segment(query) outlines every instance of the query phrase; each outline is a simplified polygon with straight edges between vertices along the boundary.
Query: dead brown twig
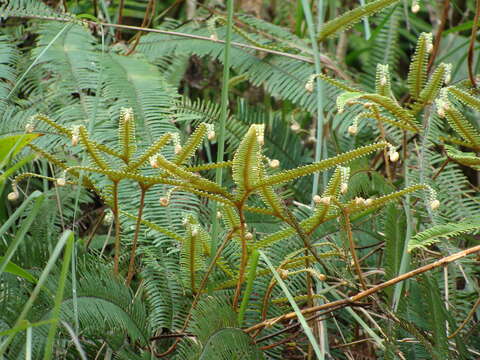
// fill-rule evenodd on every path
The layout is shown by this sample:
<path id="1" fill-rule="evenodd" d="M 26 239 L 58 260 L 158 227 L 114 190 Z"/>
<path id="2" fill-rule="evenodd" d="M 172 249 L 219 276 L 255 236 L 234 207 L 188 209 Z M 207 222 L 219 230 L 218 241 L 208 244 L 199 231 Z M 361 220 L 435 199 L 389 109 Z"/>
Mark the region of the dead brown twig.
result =
<path id="1" fill-rule="evenodd" d="M 423 273 L 445 265 L 464 257 L 477 252 L 480 252 L 480 245 L 478 245 L 445 257 L 439 260 L 406 273 L 366 290 L 362 291 L 355 295 L 348 298 L 343 299 L 320 305 L 304 309 L 300 312 L 303 314 L 308 314 L 334 307 L 338 307 L 339 308 L 348 306 L 352 303 L 358 301 L 379 291 L 390 286 Z M 277 322 L 292 319 L 297 317 L 296 312 L 291 312 L 278 317 L 266 320 L 262 322 L 244 330 L 245 332 L 249 333 L 256 330 Z"/>

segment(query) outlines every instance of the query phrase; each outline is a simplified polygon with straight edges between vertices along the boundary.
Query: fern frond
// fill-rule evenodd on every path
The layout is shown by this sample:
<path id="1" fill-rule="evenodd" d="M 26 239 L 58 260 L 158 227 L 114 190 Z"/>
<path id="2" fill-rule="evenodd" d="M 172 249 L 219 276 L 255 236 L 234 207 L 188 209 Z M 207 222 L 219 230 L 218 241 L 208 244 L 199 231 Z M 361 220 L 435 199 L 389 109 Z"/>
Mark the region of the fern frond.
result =
<path id="1" fill-rule="evenodd" d="M 449 76 L 450 70 L 451 65 L 442 63 L 437 68 L 431 76 L 429 80 L 425 86 L 420 93 L 418 99 L 415 104 L 412 105 L 412 111 L 416 112 L 420 111 L 422 107 L 427 105 L 432 104 L 439 94 L 442 86 L 445 82 L 447 76 Z"/>
<path id="2" fill-rule="evenodd" d="M 172 162 L 168 161 L 163 155 L 157 155 L 156 159 L 158 163 L 158 166 L 172 175 L 188 182 L 191 184 L 197 186 L 201 190 L 218 194 L 225 196 L 228 198 L 231 197 L 226 189 L 211 181 L 203 178 L 197 174 L 189 172 L 184 168 L 180 167 Z"/>
<path id="3" fill-rule="evenodd" d="M 108 170 L 109 166 L 103 158 L 100 153 L 98 148 L 90 139 L 86 129 L 83 125 L 79 125 L 78 129 L 80 140 L 84 147 L 87 153 L 93 161 L 99 168 L 103 170 Z"/>
<path id="4" fill-rule="evenodd" d="M 417 44 L 414 56 L 410 64 L 409 72 L 407 81 L 409 86 L 410 94 L 414 99 L 418 99 L 427 79 L 427 75 L 428 55 L 431 50 L 432 44 L 432 33 L 422 33 L 419 38 Z"/>
<path id="5" fill-rule="evenodd" d="M 360 90 L 347 84 L 346 83 L 330 77 L 326 75 L 322 74 L 315 74 L 314 76 L 319 78 L 323 81 L 331 85 L 340 90 L 342 90 L 348 92 L 359 92 Z"/>
<path id="6" fill-rule="evenodd" d="M 266 186 L 279 185 L 286 182 L 321 171 L 325 170 L 332 167 L 341 165 L 380 149 L 384 149 L 390 145 L 386 142 L 379 142 L 379 143 L 368 145 L 322 161 L 290 170 L 283 171 L 267 177 L 256 184 L 255 188 L 259 188 L 262 186 Z"/>
<path id="7" fill-rule="evenodd" d="M 122 108 L 120 112 L 119 127 L 119 144 L 122 151 L 122 156 L 124 161 L 128 164 L 131 160 L 137 150 L 135 128 L 135 121 L 133 117 L 134 116 L 131 108 Z"/>
<path id="8" fill-rule="evenodd" d="M 232 177 L 241 192 L 252 190 L 259 180 L 260 174 L 261 150 L 261 146 L 264 142 L 263 125 L 252 125 L 239 146 L 233 158 L 232 173 Z"/>
<path id="9" fill-rule="evenodd" d="M 417 133 L 419 130 L 414 117 L 409 111 L 401 107 L 394 99 L 384 96 L 377 94 L 360 93 L 356 92 L 351 93 L 347 92 L 348 93 L 344 93 L 337 97 L 337 107 L 339 112 L 343 112 L 345 106 L 354 101 L 358 99 L 364 99 L 369 100 L 378 105 L 389 112 L 393 115 L 400 121 L 410 128 L 414 128 Z M 364 105 L 368 107 L 368 104 Z"/>
<path id="10" fill-rule="evenodd" d="M 456 99 L 475 110 L 475 111 L 480 112 L 480 98 L 476 97 L 470 93 L 454 86 L 451 86 L 447 88 L 449 93 L 451 93 Z"/>
<path id="11" fill-rule="evenodd" d="M 427 247 L 438 242 L 443 238 L 453 238 L 465 233 L 476 231 L 480 229 L 480 219 L 476 218 L 472 218 L 460 222 L 437 225 L 430 228 L 417 234 L 410 239 L 408 246 L 408 251 L 410 252 L 414 250 Z"/>
<path id="12" fill-rule="evenodd" d="M 195 152 L 201 144 L 205 136 L 209 132 L 213 131 L 212 126 L 205 123 L 201 123 L 189 137 L 187 143 L 183 146 L 181 151 L 177 154 L 174 160 L 175 164 L 181 165 L 189 158 L 194 155 Z"/>
<path id="13" fill-rule="evenodd" d="M 450 146 L 446 145 L 445 144 L 445 148 L 447 152 L 448 157 L 463 165 L 470 167 L 476 170 L 480 171 L 480 157 L 475 154 L 477 153 L 467 152 L 463 152 L 456 149 Z"/>
<path id="14" fill-rule="evenodd" d="M 340 31 L 346 30 L 352 26 L 366 16 L 370 16 L 396 3 L 399 0 L 376 0 L 374 1 L 362 6 L 360 6 L 341 15 L 332 20 L 329 21 L 322 26 L 317 38 L 320 41 L 322 41 L 336 33 Z"/>
<path id="15" fill-rule="evenodd" d="M 454 105 L 450 104 L 449 106 L 444 106 L 443 109 L 446 118 L 448 122 L 457 133 L 466 141 L 476 148 L 480 148 L 480 133 L 473 126 Z"/>
<path id="16" fill-rule="evenodd" d="M 71 20 L 72 22 L 76 20 L 72 15 L 63 13 L 59 13 L 52 10 L 52 8 L 41 2 L 34 0 L 16 0 L 14 1 L 8 1 L 0 7 L 0 18 L 17 17 L 30 17 L 32 16 L 36 18 L 42 17 L 47 18 L 54 18 Z"/>
<path id="17" fill-rule="evenodd" d="M 151 157 L 156 155 L 172 138 L 172 133 L 166 133 L 151 145 L 136 159 L 126 166 L 125 171 L 130 172 L 128 171 L 133 171 L 143 166 Z"/>

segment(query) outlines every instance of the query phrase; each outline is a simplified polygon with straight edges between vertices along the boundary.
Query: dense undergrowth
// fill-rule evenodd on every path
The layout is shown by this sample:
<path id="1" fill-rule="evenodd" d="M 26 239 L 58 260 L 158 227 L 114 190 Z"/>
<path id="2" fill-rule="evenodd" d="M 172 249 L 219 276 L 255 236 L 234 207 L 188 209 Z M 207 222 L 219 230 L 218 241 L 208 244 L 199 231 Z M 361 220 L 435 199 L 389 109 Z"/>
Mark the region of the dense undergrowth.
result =
<path id="1" fill-rule="evenodd" d="M 333 1 L 234 2 L 130 0 L 66 1 L 0 0 L 0 317 L 0 359 L 474 359 L 480 357 L 480 300 L 479 261 L 480 197 L 478 193 L 480 166 L 478 21 L 480 1 L 405 2 L 388 0 L 348 3 Z"/>

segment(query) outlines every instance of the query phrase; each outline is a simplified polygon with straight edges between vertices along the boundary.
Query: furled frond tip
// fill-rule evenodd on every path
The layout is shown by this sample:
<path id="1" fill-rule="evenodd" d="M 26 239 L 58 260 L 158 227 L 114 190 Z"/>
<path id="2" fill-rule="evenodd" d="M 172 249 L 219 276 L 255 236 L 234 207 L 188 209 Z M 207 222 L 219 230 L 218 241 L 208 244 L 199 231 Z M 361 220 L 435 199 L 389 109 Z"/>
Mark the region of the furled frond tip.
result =
<path id="1" fill-rule="evenodd" d="M 412 3 L 411 9 L 412 13 L 416 14 L 420 10 L 420 6 L 418 0 L 414 0 Z"/>
<path id="2" fill-rule="evenodd" d="M 394 162 L 398 161 L 399 157 L 399 153 L 396 150 L 394 146 L 390 146 L 388 153 L 390 161 Z"/>
<path id="3" fill-rule="evenodd" d="M 280 165 L 280 161 L 276 159 L 273 159 L 269 161 L 269 167 L 272 168 L 278 168 Z"/>
<path id="4" fill-rule="evenodd" d="M 71 145 L 74 146 L 78 145 L 78 144 L 80 140 L 80 126 L 78 125 L 74 125 L 72 129 L 71 141 Z"/>
<path id="5" fill-rule="evenodd" d="M 348 190 L 348 183 L 350 176 L 350 167 L 339 166 L 341 183 L 340 188 L 340 190 L 341 194 L 345 194 Z"/>
<path id="6" fill-rule="evenodd" d="M 387 64 L 378 64 L 377 67 L 377 80 L 381 86 L 383 86 L 387 85 L 390 74 L 389 71 L 389 65 Z"/>
<path id="7" fill-rule="evenodd" d="M 435 190 L 429 186 L 428 185 L 424 185 L 428 193 L 428 204 L 431 210 L 436 210 L 438 209 L 440 205 L 440 201 L 437 199 L 437 195 Z"/>
<path id="8" fill-rule="evenodd" d="M 299 123 L 295 121 L 291 124 L 290 128 L 292 131 L 296 133 L 300 131 L 301 129 L 300 124 L 297 124 Z"/>
<path id="9" fill-rule="evenodd" d="M 66 179 L 64 178 L 57 178 L 56 180 L 56 184 L 59 186 L 65 186 L 66 184 Z"/>
<path id="10" fill-rule="evenodd" d="M 330 205 L 331 201 L 331 196 L 326 196 L 322 197 L 318 195 L 315 195 L 313 198 L 313 202 L 318 205 Z"/>
<path id="11" fill-rule="evenodd" d="M 14 192 L 10 192 L 7 196 L 7 199 L 10 201 L 16 201 L 19 197 L 19 192 L 17 191 L 12 191 Z"/>
<path id="12" fill-rule="evenodd" d="M 35 130 L 35 126 L 31 123 L 27 123 L 25 126 L 25 133 L 31 133 Z"/>
<path id="13" fill-rule="evenodd" d="M 312 93 L 314 89 L 314 84 L 315 80 L 318 76 L 318 74 L 313 74 L 311 75 L 310 75 L 305 85 L 305 88 L 307 92 Z"/>

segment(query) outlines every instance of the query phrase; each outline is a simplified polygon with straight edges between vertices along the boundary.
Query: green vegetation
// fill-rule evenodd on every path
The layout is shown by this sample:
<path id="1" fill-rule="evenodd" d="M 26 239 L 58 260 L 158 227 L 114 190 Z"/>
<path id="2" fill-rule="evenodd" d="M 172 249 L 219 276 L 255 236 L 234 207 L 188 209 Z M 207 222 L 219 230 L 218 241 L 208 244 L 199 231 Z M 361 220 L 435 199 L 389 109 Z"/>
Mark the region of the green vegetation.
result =
<path id="1" fill-rule="evenodd" d="M 480 357 L 480 194 L 480 94 L 478 25 L 480 0 L 451 2 L 380 0 L 345 4 L 338 1 L 250 1 L 60 0 L 0 0 L 0 295 L 0 359 L 312 359 L 472 359 Z"/>

